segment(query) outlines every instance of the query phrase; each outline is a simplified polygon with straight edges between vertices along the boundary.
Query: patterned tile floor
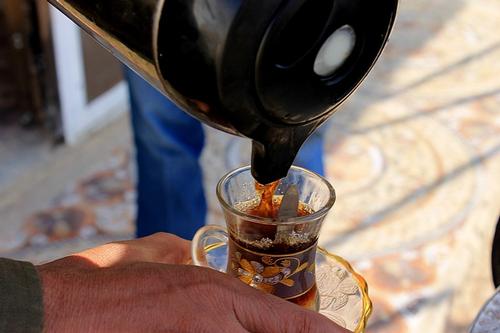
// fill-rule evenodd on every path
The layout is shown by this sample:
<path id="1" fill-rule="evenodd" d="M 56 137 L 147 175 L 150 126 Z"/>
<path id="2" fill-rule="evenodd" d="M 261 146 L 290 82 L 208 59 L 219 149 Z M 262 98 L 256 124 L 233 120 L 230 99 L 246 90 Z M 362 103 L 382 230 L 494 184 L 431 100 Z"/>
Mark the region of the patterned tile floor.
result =
<path id="1" fill-rule="evenodd" d="M 492 232 L 500 211 L 500 39 L 500 3 L 496 0 L 403 0 L 396 28 L 383 58 L 365 84 L 332 120 L 327 131 L 326 156 L 327 175 L 336 188 L 339 198 L 324 227 L 321 244 L 329 250 L 347 258 L 367 278 L 375 308 L 368 332 L 466 332 L 476 313 L 493 291 L 488 263 Z M 133 177 L 128 140 L 109 139 L 110 151 L 91 168 L 67 178 L 52 174 L 46 179 L 70 179 L 64 189 L 48 185 L 43 204 L 34 209 L 23 209 L 22 224 L 15 233 L 0 232 L 0 254 L 41 261 L 81 248 L 112 239 L 130 237 L 133 231 L 134 201 Z M 215 183 L 227 171 L 247 162 L 249 154 L 248 142 L 208 130 L 208 142 L 204 157 L 206 187 L 210 210 L 209 223 L 221 223 L 222 219 L 214 194 Z M 8 217 L 14 206 L 3 205 L 0 195 L 0 215 Z M 121 121 L 111 133 L 117 137 L 125 131 L 127 122 Z M 28 205 L 31 189 L 28 185 L 18 197 Z M 87 153 L 101 149 L 96 143 Z"/>

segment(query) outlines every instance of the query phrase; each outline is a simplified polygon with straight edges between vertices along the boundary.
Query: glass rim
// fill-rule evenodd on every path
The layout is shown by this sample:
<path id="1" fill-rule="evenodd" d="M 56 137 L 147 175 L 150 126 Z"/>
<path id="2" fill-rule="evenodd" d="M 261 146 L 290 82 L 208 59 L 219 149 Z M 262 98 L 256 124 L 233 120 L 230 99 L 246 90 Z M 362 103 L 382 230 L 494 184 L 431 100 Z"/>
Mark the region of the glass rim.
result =
<path id="1" fill-rule="evenodd" d="M 332 208 L 336 200 L 336 191 L 326 178 L 318 174 L 304 168 L 296 166 L 292 166 L 290 170 L 298 171 L 318 179 L 326 186 L 330 194 L 328 201 L 324 204 L 322 208 L 309 215 L 285 218 L 280 218 L 258 217 L 248 214 L 237 209 L 227 202 L 222 193 L 223 184 L 227 183 L 227 181 L 233 177 L 246 171 L 250 171 L 252 167 L 248 165 L 236 169 L 223 176 L 218 183 L 216 189 L 216 194 L 219 201 L 223 208 L 241 217 L 250 222 L 269 225 L 276 225 L 277 223 L 281 225 L 289 225 L 311 223 L 326 215 Z"/>

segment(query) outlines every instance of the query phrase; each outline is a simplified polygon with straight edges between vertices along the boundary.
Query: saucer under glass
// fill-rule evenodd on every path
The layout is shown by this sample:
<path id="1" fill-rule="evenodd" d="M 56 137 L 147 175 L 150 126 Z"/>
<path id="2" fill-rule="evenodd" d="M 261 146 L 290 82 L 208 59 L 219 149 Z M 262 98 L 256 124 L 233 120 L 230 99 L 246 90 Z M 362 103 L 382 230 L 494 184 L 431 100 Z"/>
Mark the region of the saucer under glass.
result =
<path id="1" fill-rule="evenodd" d="M 365 280 L 353 270 L 350 264 L 345 260 L 319 247 L 318 246 L 316 258 L 316 275 L 317 285 L 320 296 L 320 313 L 324 315 L 341 326 L 350 330 L 356 333 L 364 332 L 367 321 L 372 311 L 372 304 L 368 295 L 368 288 Z M 209 266 L 222 272 L 226 272 L 227 262 L 227 245 L 224 243 L 213 243 L 205 248 L 207 262 Z"/>

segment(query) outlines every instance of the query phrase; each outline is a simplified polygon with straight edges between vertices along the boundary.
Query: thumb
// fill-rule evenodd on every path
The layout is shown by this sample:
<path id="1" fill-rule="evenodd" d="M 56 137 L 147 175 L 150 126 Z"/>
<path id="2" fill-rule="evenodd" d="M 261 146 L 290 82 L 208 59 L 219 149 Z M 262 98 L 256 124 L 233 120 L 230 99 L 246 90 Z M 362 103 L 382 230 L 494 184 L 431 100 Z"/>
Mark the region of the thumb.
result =
<path id="1" fill-rule="evenodd" d="M 236 315 L 242 326 L 247 330 L 251 332 L 262 333 L 282 333 L 286 332 L 295 333 L 348 333 L 350 331 L 337 325 L 337 324 L 316 312 L 304 309 L 294 304 L 274 296 L 260 292 L 255 290 L 257 295 L 251 298 L 241 297 L 235 300 L 234 306 Z"/>
<path id="2" fill-rule="evenodd" d="M 173 235 L 164 233 L 158 233 L 147 237 L 133 240 L 116 242 L 110 243 L 78 253 L 72 256 L 86 259 L 98 267 L 110 267 L 141 262 L 169 264 L 186 264 L 190 259 L 190 242 Z"/>

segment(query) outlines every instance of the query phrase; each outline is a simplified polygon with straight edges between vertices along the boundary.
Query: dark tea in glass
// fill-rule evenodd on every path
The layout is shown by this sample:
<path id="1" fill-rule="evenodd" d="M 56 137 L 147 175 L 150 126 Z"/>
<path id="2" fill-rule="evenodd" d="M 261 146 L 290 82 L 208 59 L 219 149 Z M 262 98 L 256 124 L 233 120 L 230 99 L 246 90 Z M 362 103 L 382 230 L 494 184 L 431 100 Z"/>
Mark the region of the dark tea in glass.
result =
<path id="1" fill-rule="evenodd" d="M 228 245 L 228 256 L 226 272 L 248 285 L 263 291 L 277 296 L 309 309 L 318 310 L 319 304 L 319 296 L 317 291 L 315 273 L 315 262 L 317 243 L 323 220 L 335 202 L 335 194 L 331 185 L 323 177 L 301 168 L 292 167 L 287 177 L 275 183 L 266 186 L 256 185 L 248 166 L 232 172 L 221 180 L 217 187 L 217 194 L 224 213 L 227 230 L 219 227 L 209 226 L 193 241 L 193 246 L 199 246 L 198 250 L 193 251 L 193 259 L 196 263 L 204 261 L 197 254 L 203 252 L 204 238 L 219 238 Z M 297 212 L 294 216 L 280 217 L 279 212 L 285 194 L 291 185 L 296 186 L 298 194 Z"/>

